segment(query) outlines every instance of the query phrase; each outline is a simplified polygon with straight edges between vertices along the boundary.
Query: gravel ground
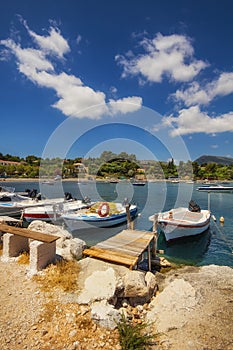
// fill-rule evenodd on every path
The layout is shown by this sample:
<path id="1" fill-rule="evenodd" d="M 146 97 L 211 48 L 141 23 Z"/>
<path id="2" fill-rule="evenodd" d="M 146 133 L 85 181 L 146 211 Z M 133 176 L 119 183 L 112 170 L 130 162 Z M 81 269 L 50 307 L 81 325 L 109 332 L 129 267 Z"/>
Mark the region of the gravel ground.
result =
<path id="1" fill-rule="evenodd" d="M 210 265 L 199 268 L 195 267 L 186 267 L 176 271 L 171 271 L 166 275 L 166 279 L 161 284 L 161 288 L 169 286 L 166 290 L 166 297 L 160 305 L 160 312 L 158 317 L 154 324 L 156 330 L 156 323 L 162 325 L 171 323 L 173 327 L 167 329 L 165 334 L 161 334 L 159 349 L 186 350 L 233 350 L 233 344 L 233 269 L 223 266 Z M 185 291 L 179 290 L 179 293 L 172 291 L 171 287 L 174 282 L 181 283 L 189 285 L 190 289 L 186 287 Z M 170 307 L 173 302 L 172 311 Z"/>
<path id="2" fill-rule="evenodd" d="M 21 265 L 14 261 L 7 263 L 0 261 L 0 294 L 1 298 L 0 323 L 1 350 L 20 350 L 24 349 L 33 350 L 80 350 L 93 349 L 120 350 L 117 332 L 104 329 L 93 323 L 89 316 L 88 308 L 69 301 L 63 292 L 56 290 L 46 294 L 41 291 L 36 281 L 27 277 L 25 265 Z M 224 268 L 221 277 L 217 274 L 204 269 L 201 274 L 197 268 L 187 268 L 176 271 L 172 271 L 166 275 L 166 279 L 161 276 L 160 290 L 176 279 L 183 279 L 195 288 L 199 303 L 188 314 L 187 318 L 182 321 L 182 326 L 169 329 L 165 334 L 161 334 L 157 345 L 151 348 L 162 350 L 166 349 L 177 350 L 233 350 L 233 342 L 232 322 L 233 318 L 233 281 L 230 274 L 226 275 Z M 168 314 L 163 313 L 163 321 L 174 316 L 173 312 Z M 178 298 L 176 304 L 180 303 Z"/>
<path id="3" fill-rule="evenodd" d="M 1 299 L 0 324 L 1 350 L 20 350 L 24 349 L 33 350 L 77 350 L 98 349 L 119 350 L 120 348 L 116 331 L 110 331 L 99 327 L 91 321 L 88 309 L 80 306 L 75 303 L 70 303 L 65 300 L 64 296 L 64 292 L 57 290 L 46 294 L 40 290 L 39 286 L 34 280 L 27 277 L 26 270 L 26 266 L 15 262 L 5 263 L 0 261 L 0 291 Z"/>

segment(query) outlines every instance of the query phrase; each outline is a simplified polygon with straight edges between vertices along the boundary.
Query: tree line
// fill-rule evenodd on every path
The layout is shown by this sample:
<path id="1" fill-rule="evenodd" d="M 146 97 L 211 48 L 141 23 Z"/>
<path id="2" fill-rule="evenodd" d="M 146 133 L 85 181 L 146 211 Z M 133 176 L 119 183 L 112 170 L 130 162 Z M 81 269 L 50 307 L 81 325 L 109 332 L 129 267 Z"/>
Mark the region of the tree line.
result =
<path id="1" fill-rule="evenodd" d="M 168 179 L 171 177 L 177 177 L 181 179 L 192 180 L 202 180 L 206 179 L 213 180 L 233 180 L 233 165 L 227 165 L 212 163 L 207 163 L 200 165 L 196 162 L 187 161 L 187 162 L 180 161 L 178 165 L 174 163 L 173 159 L 166 162 L 162 161 L 155 161 L 151 160 L 147 161 L 137 160 L 135 155 L 124 152 L 117 154 L 110 151 L 105 151 L 97 158 L 91 158 L 83 159 L 80 157 L 73 159 L 59 159 L 61 158 L 44 159 L 32 155 L 22 158 L 16 156 L 12 156 L 8 154 L 4 155 L 0 152 L 0 160 L 3 161 L 13 162 L 8 164 L 0 164 L 0 177 L 31 178 L 47 177 L 50 178 L 59 175 L 65 178 L 73 178 L 81 176 L 92 176 L 102 178 L 112 177 L 117 178 L 133 178 L 140 174 L 147 179 Z"/>

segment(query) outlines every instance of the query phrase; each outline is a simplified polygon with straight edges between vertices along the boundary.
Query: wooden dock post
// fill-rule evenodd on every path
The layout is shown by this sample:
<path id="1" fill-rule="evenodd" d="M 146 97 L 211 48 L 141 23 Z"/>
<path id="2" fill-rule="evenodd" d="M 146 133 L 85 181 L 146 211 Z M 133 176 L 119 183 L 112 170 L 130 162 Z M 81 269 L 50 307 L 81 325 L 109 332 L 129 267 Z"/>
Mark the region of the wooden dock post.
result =
<path id="1" fill-rule="evenodd" d="M 126 207 L 127 219 L 127 229 L 135 230 L 134 229 L 134 223 L 135 222 L 131 221 L 130 210 L 130 204 L 128 204 L 130 203 L 126 204 L 125 209 Z"/>
<path id="2" fill-rule="evenodd" d="M 153 224 L 152 231 L 154 234 L 154 238 L 152 244 L 152 258 L 155 258 L 156 257 L 157 247 L 158 232 L 157 229 L 158 218 L 158 214 L 154 214 L 154 219 Z"/>

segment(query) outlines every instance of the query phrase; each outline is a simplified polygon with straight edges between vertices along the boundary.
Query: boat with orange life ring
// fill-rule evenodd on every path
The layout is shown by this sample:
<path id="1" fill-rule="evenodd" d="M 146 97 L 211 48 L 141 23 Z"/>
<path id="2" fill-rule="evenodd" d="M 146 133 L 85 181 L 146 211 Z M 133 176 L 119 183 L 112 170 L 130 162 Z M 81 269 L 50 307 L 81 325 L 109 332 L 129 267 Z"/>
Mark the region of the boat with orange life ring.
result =
<path id="1" fill-rule="evenodd" d="M 66 224 L 71 231 L 87 228 L 98 227 L 112 227 L 123 223 L 127 221 L 126 205 L 121 203 L 111 202 L 95 202 L 90 208 L 76 211 L 71 211 L 62 215 L 61 218 Z M 132 221 L 137 215 L 138 209 L 136 205 L 130 205 L 129 211 Z"/>

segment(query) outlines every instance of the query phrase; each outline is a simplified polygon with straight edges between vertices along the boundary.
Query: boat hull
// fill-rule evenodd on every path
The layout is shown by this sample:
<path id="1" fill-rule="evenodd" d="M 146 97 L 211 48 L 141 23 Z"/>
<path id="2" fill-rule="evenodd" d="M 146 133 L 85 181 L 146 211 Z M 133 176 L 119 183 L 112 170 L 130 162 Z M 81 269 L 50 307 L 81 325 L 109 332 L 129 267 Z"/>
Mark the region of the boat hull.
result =
<path id="1" fill-rule="evenodd" d="M 209 227 L 210 223 L 209 219 L 207 222 L 202 225 L 196 226 L 178 225 L 174 225 L 170 223 L 166 223 L 162 222 L 159 223 L 161 229 L 164 233 L 167 242 L 187 237 L 199 235 L 206 231 Z"/>
<path id="2" fill-rule="evenodd" d="M 55 221 L 60 218 L 63 213 L 68 211 L 71 210 L 77 210 L 85 208 L 86 208 L 90 205 L 84 203 L 80 200 L 75 201 L 60 203 L 53 205 L 48 205 L 37 207 L 33 207 L 25 209 L 23 213 L 23 217 L 27 222 L 31 222 L 35 220 L 39 220 L 48 222 L 51 221 Z"/>
<path id="3" fill-rule="evenodd" d="M 22 207 L 17 207 L 13 205 L 12 204 L 12 203 L 5 203 L 0 205 L 0 216 L 8 216 L 16 218 L 19 218 L 21 216 L 22 212 Z"/>
<path id="4" fill-rule="evenodd" d="M 158 217 L 158 225 L 161 230 L 164 234 L 167 242 L 187 237 L 199 235 L 206 231 L 210 225 L 210 212 L 207 210 L 201 210 L 201 212 L 191 212 L 187 209 L 180 208 L 169 211 L 171 212 L 160 213 Z"/>
<path id="5" fill-rule="evenodd" d="M 121 214 L 117 214 L 105 217 L 99 217 L 88 215 L 87 216 L 83 215 L 78 216 L 77 214 L 67 214 L 62 215 L 62 218 L 71 231 L 96 227 L 99 228 L 103 228 L 116 226 L 121 224 L 127 221 L 127 216 L 126 212 L 125 212 Z M 131 220 L 135 218 L 137 214 L 137 207 L 130 209 L 130 214 Z"/>

